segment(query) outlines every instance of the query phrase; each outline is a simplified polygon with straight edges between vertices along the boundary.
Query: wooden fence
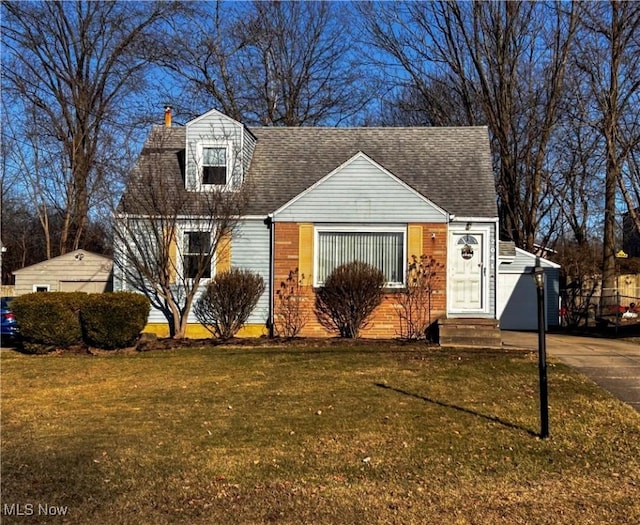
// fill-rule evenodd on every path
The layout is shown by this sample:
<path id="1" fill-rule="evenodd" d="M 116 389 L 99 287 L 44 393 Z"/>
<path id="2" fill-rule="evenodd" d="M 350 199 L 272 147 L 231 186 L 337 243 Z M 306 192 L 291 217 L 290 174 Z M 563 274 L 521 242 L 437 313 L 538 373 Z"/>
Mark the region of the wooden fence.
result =
<path id="1" fill-rule="evenodd" d="M 0 296 L 4 296 L 3 297 L 7 296 L 11 297 L 15 295 L 15 287 L 12 285 L 4 285 L 0 286 Z"/>
<path id="2" fill-rule="evenodd" d="M 633 301 L 633 298 L 640 299 L 640 274 L 629 274 L 627 275 L 621 275 L 617 277 L 617 284 L 618 292 L 621 298 L 631 298 L 631 302 L 634 302 L 638 303 L 640 301 Z"/>

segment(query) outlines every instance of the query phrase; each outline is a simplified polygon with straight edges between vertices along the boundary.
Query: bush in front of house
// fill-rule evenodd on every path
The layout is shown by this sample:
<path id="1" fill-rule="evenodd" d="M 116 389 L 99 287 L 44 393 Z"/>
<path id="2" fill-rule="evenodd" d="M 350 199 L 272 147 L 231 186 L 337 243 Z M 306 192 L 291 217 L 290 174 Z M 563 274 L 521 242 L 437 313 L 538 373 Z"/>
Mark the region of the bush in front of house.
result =
<path id="1" fill-rule="evenodd" d="M 231 339 L 246 322 L 265 289 L 264 281 L 261 276 L 248 270 L 233 268 L 233 269 L 219 273 L 211 280 L 202 296 L 197 300 L 194 306 L 194 312 L 199 322 L 216 337 L 223 340 Z"/>
<path id="2" fill-rule="evenodd" d="M 47 293 L 33 293 L 16 297 L 12 302 L 11 306 L 19 325 L 21 342 L 23 350 L 28 353 L 42 354 L 56 349 L 69 347 L 82 342 L 82 334 L 79 316 L 82 308 L 88 299 L 88 295 L 80 292 L 49 292 Z"/>
<path id="3" fill-rule="evenodd" d="M 437 279 L 443 271 L 443 265 L 433 257 L 424 254 L 419 257 L 412 255 L 408 262 L 406 286 L 393 295 L 397 306 L 397 312 L 399 319 L 399 337 L 409 340 L 429 339 L 433 337 L 432 320 L 432 295 L 436 290 L 439 283 Z"/>
<path id="4" fill-rule="evenodd" d="M 304 293 L 305 275 L 299 273 L 298 268 L 290 271 L 286 280 L 282 281 L 275 295 L 274 314 L 274 330 L 277 335 L 288 339 L 292 339 L 298 335 L 307 322 L 306 298 Z"/>
<path id="5" fill-rule="evenodd" d="M 379 269 L 363 262 L 353 262 L 338 267 L 327 277 L 323 287 L 316 291 L 315 310 L 316 316 L 323 327 L 345 338 L 357 338 L 361 330 L 366 327 L 368 320 L 373 312 L 382 303 L 385 277 Z"/>
<path id="6" fill-rule="evenodd" d="M 112 349 L 125 348 L 134 345 L 147 322 L 150 309 L 150 303 L 148 298 L 142 294 L 130 292 L 112 292 L 114 293 L 92 294 L 82 307 L 80 315 L 84 341 L 88 344 L 97 348 L 106 349 Z"/>

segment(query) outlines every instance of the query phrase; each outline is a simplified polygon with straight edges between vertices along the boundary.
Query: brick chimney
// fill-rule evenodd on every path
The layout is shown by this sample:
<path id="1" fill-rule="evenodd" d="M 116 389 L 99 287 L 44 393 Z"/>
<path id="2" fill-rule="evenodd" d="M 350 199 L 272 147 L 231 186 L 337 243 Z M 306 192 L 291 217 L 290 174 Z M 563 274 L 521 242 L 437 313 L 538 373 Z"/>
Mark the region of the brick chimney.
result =
<path id="1" fill-rule="evenodd" d="M 164 119 L 164 123 L 165 127 L 171 127 L 172 125 L 172 109 L 169 105 L 165 107 Z"/>

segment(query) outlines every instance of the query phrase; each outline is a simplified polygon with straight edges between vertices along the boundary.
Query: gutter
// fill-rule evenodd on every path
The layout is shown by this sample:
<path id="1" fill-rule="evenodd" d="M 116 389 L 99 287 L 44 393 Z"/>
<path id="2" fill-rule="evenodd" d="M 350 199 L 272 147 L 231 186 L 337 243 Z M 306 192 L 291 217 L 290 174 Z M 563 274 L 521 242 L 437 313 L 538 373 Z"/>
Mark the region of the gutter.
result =
<path id="1" fill-rule="evenodd" d="M 273 214 L 269 214 L 264 220 L 264 223 L 269 230 L 269 301 L 268 318 L 266 323 L 269 338 L 274 338 L 274 306 L 275 302 L 274 289 L 274 274 L 275 270 L 274 253 L 275 244 L 274 227 Z"/>

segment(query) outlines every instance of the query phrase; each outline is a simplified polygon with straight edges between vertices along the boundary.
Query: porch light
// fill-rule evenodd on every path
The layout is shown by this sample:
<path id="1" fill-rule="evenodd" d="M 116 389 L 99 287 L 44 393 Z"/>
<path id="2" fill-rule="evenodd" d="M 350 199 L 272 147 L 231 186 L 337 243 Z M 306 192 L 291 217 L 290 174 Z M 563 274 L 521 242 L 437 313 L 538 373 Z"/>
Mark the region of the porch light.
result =
<path id="1" fill-rule="evenodd" d="M 544 268 L 537 266 L 533 269 L 532 276 L 536 284 L 537 292 L 538 322 L 538 343 L 539 365 L 540 400 L 541 428 L 540 437 L 544 439 L 549 437 L 548 395 L 547 377 L 546 354 L 545 321 L 544 292 Z"/>
<path id="2" fill-rule="evenodd" d="M 541 266 L 537 266 L 533 269 L 532 274 L 533 278 L 536 284 L 538 289 L 544 289 L 544 270 Z"/>

